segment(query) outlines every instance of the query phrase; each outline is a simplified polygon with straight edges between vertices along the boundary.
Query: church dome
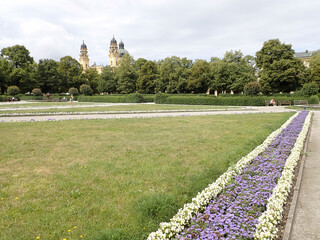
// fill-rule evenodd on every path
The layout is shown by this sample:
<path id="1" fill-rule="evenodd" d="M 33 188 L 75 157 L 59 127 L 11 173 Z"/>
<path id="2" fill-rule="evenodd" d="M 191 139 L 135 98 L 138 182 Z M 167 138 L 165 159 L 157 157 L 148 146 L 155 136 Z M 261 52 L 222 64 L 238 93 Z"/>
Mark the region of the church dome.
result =
<path id="1" fill-rule="evenodd" d="M 121 42 L 119 44 L 119 49 L 124 49 L 124 44 L 121 39 Z"/>
<path id="2" fill-rule="evenodd" d="M 117 42 L 115 38 L 114 39 L 114 35 L 110 43 L 111 44 L 116 44 L 117 46 Z"/>
<path id="3" fill-rule="evenodd" d="M 87 47 L 85 43 L 84 44 L 84 40 L 81 46 L 81 49 L 87 49 Z"/>

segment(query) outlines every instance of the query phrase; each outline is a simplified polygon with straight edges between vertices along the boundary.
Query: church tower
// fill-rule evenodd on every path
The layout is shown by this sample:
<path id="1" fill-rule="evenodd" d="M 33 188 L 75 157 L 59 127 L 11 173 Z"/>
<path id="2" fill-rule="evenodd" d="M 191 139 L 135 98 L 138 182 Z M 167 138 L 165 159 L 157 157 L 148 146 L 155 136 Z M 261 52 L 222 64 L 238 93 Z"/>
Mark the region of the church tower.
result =
<path id="1" fill-rule="evenodd" d="M 84 42 L 84 40 L 82 46 L 81 44 L 80 52 L 80 56 L 79 61 L 83 68 L 84 73 L 89 67 L 89 60 L 87 47 Z"/>
<path id="2" fill-rule="evenodd" d="M 116 39 L 114 37 L 114 35 L 110 43 L 109 58 L 109 65 L 112 67 L 118 67 L 119 65 L 120 56 L 118 47 Z"/>

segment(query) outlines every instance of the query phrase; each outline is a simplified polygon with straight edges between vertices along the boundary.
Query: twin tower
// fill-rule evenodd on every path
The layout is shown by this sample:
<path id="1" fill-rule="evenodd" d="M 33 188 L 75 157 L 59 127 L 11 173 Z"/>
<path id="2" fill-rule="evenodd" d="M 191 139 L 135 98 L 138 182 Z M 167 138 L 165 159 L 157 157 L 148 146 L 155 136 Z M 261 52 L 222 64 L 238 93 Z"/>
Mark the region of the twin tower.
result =
<path id="1" fill-rule="evenodd" d="M 110 43 L 109 56 L 109 66 L 114 67 L 118 67 L 121 59 L 127 52 L 124 48 L 124 43 L 121 41 L 119 44 L 119 48 L 116 39 L 113 37 Z M 80 56 L 79 61 L 83 68 L 83 72 L 90 68 L 95 68 L 97 71 L 100 75 L 103 69 L 103 66 L 98 66 L 95 64 L 91 66 L 89 64 L 88 50 L 86 45 L 83 40 L 83 42 L 80 48 Z"/>

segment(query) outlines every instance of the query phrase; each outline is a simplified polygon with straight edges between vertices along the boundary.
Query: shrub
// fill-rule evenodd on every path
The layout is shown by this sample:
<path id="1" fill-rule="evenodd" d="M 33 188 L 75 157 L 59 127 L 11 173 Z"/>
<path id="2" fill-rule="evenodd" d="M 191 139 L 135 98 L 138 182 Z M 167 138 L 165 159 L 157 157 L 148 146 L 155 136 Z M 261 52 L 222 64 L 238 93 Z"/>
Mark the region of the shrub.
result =
<path id="1" fill-rule="evenodd" d="M 70 87 L 68 92 L 71 96 L 71 94 L 75 96 L 79 94 L 78 89 L 73 87 L 71 89 Z"/>
<path id="2" fill-rule="evenodd" d="M 14 96 L 20 93 L 20 91 L 19 87 L 15 86 L 9 86 L 7 89 L 7 95 L 11 95 Z"/>
<path id="3" fill-rule="evenodd" d="M 157 93 L 155 97 L 155 103 L 159 104 L 164 103 L 165 100 L 168 96 L 169 98 L 169 95 L 164 93 Z"/>
<path id="4" fill-rule="evenodd" d="M 86 84 L 82 84 L 80 87 L 80 93 L 85 95 L 87 96 L 89 95 L 90 97 L 93 93 L 93 91 L 90 86 Z"/>
<path id="5" fill-rule="evenodd" d="M 308 103 L 311 104 L 319 104 L 319 99 L 317 95 L 315 95 L 311 96 L 308 100 Z"/>
<path id="6" fill-rule="evenodd" d="M 316 83 L 312 82 L 310 83 L 305 83 L 302 88 L 301 90 L 303 94 L 307 96 L 316 95 L 319 91 L 319 87 Z"/>
<path id="7" fill-rule="evenodd" d="M 261 86 L 260 83 L 259 83 L 255 81 L 247 83 L 244 87 L 244 94 L 246 95 L 253 96 L 258 95 L 261 90 Z"/>
<path id="8" fill-rule="evenodd" d="M 33 95 L 36 96 L 42 96 L 43 95 L 41 89 L 40 88 L 36 88 L 32 90 Z"/>
<path id="9" fill-rule="evenodd" d="M 130 103 L 139 103 L 144 102 L 144 99 L 142 95 L 138 93 L 131 93 L 133 94 L 126 95 L 125 100 L 125 102 Z"/>

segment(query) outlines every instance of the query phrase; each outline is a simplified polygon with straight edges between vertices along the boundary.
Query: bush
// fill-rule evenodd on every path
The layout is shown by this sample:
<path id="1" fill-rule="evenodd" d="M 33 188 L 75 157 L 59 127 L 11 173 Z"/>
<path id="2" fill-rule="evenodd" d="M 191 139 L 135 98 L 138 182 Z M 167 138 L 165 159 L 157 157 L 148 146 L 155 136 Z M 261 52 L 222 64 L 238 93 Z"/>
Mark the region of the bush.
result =
<path id="1" fill-rule="evenodd" d="M 11 95 L 14 96 L 20 93 L 20 91 L 19 87 L 15 86 L 9 86 L 7 89 L 7 95 Z"/>
<path id="2" fill-rule="evenodd" d="M 131 93 L 133 94 L 126 95 L 125 100 L 125 102 L 130 103 L 140 103 L 144 102 L 144 99 L 142 95 L 138 93 Z"/>
<path id="3" fill-rule="evenodd" d="M 254 96 L 258 95 L 261 90 L 261 86 L 260 83 L 253 81 L 255 82 L 250 82 L 245 85 L 244 88 L 244 93 L 245 95 Z"/>
<path id="4" fill-rule="evenodd" d="M 40 88 L 36 88 L 32 90 L 33 95 L 36 96 L 42 96 L 43 95 L 41 89 Z"/>
<path id="5" fill-rule="evenodd" d="M 155 103 L 159 104 L 164 103 L 165 100 L 168 96 L 169 98 L 169 95 L 164 93 L 157 93 L 155 97 Z"/>
<path id="6" fill-rule="evenodd" d="M 71 94 L 75 96 L 79 94 L 78 89 L 73 87 L 71 89 L 70 87 L 68 92 L 71 96 Z"/>
<path id="7" fill-rule="evenodd" d="M 316 95 L 319 91 L 319 87 L 316 83 L 312 82 L 313 83 L 305 83 L 302 88 L 301 90 L 303 94 L 307 96 Z"/>
<path id="8" fill-rule="evenodd" d="M 315 95 L 311 96 L 308 100 L 308 103 L 311 104 L 319 104 L 319 99 L 317 95 Z"/>
<path id="9" fill-rule="evenodd" d="M 90 86 L 86 84 L 82 84 L 80 87 L 80 93 L 85 95 L 87 96 L 91 96 L 93 93 L 93 91 Z"/>

